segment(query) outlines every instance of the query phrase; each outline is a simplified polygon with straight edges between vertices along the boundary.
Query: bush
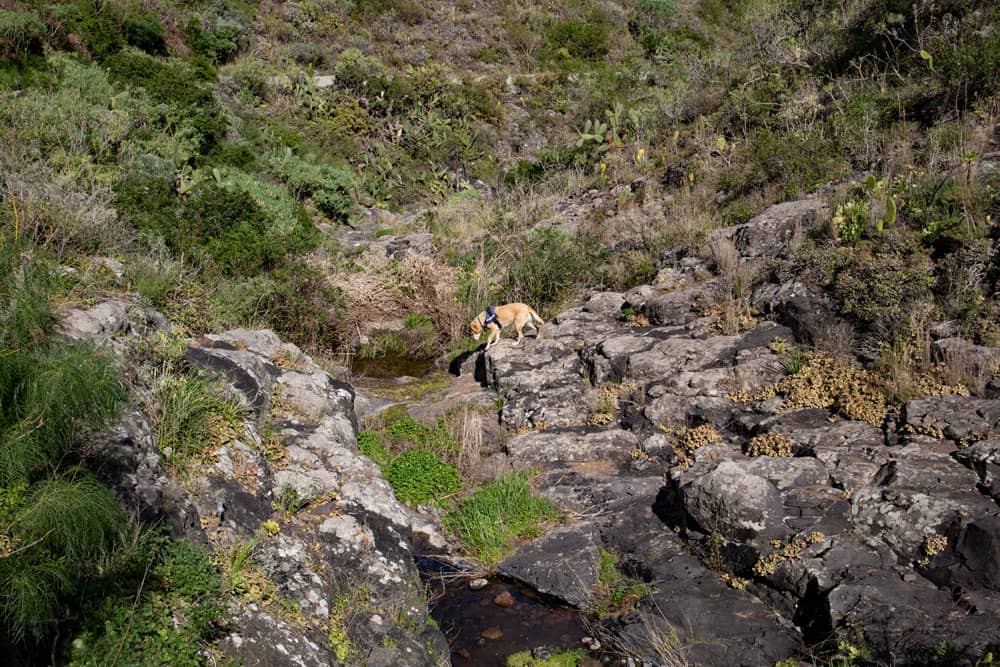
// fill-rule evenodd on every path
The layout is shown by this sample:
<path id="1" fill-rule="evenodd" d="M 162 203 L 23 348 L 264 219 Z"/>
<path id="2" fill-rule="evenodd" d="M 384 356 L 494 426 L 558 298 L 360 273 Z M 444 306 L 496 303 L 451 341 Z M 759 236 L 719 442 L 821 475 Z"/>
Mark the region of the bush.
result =
<path id="1" fill-rule="evenodd" d="M 109 577 L 87 602 L 89 606 L 79 629 L 67 646 L 68 664 L 77 667 L 96 667 L 107 664 L 108 656 L 114 655 L 121 665 L 172 665 L 196 667 L 203 664 L 202 647 L 214 637 L 225 609 L 220 599 L 223 591 L 219 572 L 201 546 L 185 541 L 173 542 L 146 534 L 132 552 L 131 557 L 116 577 Z"/>
<path id="2" fill-rule="evenodd" d="M 575 238 L 555 227 L 532 231 L 516 243 L 522 251 L 511 253 L 515 258 L 508 267 L 506 279 L 498 289 L 497 301 L 532 303 L 537 309 L 559 306 L 569 298 L 573 290 L 595 279 L 593 271 L 599 253 L 593 242 L 579 237 Z"/>
<path id="3" fill-rule="evenodd" d="M 412 450 L 403 453 L 389 464 L 384 470 L 385 479 L 392 485 L 396 495 L 401 501 L 414 506 L 434 501 L 439 502 L 443 497 L 457 492 L 461 487 L 461 480 L 455 467 L 445 463 L 432 453 L 424 450 Z"/>
<path id="4" fill-rule="evenodd" d="M 610 21 L 607 15 L 597 10 L 592 10 L 584 19 L 573 19 L 555 23 L 546 32 L 546 38 L 551 49 L 557 52 L 562 51 L 571 57 L 587 60 L 596 60 L 606 57 L 610 51 L 610 36 L 609 29 Z"/>
<path id="5" fill-rule="evenodd" d="M 223 272 L 232 275 L 249 275 L 274 268 L 284 256 L 284 246 L 269 235 L 268 220 L 260 206 L 246 191 L 210 183 L 199 186 L 183 205 L 180 227 L 166 238 L 175 252 L 189 252 L 197 247 L 202 247 Z"/>
<path id="6" fill-rule="evenodd" d="M 241 30 L 241 26 L 238 22 L 221 20 L 201 22 L 197 16 L 191 16 L 184 25 L 183 31 L 193 51 L 215 64 L 223 64 L 232 60 L 239 51 L 239 37 Z"/>
<path id="7" fill-rule="evenodd" d="M 348 170 L 324 164 L 320 164 L 295 156 L 289 148 L 284 153 L 273 155 L 269 161 L 272 167 L 289 186 L 296 196 L 311 197 L 318 210 L 334 222 L 345 222 L 349 220 L 353 205 L 351 194 L 353 186 L 353 176 Z"/>
<path id="8" fill-rule="evenodd" d="M 549 500 L 534 496 L 528 481 L 530 473 L 512 473 L 487 484 L 480 488 L 469 498 L 461 502 L 457 508 L 443 517 L 443 525 L 459 536 L 469 553 L 489 567 L 494 566 L 509 549 L 513 540 L 537 536 L 541 531 L 541 521 L 558 519 L 560 513 Z"/>
<path id="9" fill-rule="evenodd" d="M 892 233 L 868 244 L 859 245 L 855 253 L 845 256 L 846 262 L 835 269 L 832 285 L 834 297 L 842 313 L 855 317 L 864 324 L 884 334 L 906 331 L 905 325 L 918 303 L 928 301 L 936 281 L 931 260 L 913 240 L 901 233 Z"/>
<path id="10" fill-rule="evenodd" d="M 16 12 L 0 9 L 0 57 L 6 60 L 32 53 L 39 53 L 41 49 L 41 39 L 44 35 L 46 28 L 45 24 L 34 14 L 30 12 Z"/>
<path id="11" fill-rule="evenodd" d="M 323 272 L 305 260 L 297 259 L 275 270 L 272 274 L 274 285 L 271 291 L 264 296 L 259 307 L 259 314 L 266 319 L 273 328 L 306 349 L 333 351 L 340 345 L 340 326 L 344 306 L 342 294 L 330 284 Z"/>
<path id="12" fill-rule="evenodd" d="M 163 62 L 142 53 L 131 50 L 124 50 L 108 58 L 106 62 L 111 80 L 125 87 L 144 89 L 153 101 L 171 106 L 171 112 L 167 117 L 167 123 L 192 128 L 197 134 L 197 144 L 201 152 L 208 153 L 225 135 L 226 123 L 211 92 L 199 86 L 191 70 L 178 62 Z"/>

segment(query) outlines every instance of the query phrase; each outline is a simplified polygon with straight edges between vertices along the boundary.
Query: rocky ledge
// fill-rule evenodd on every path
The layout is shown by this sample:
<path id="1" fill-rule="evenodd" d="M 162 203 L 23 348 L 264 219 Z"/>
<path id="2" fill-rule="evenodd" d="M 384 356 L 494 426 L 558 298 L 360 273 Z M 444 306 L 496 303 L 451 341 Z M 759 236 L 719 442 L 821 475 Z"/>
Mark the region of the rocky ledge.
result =
<path id="1" fill-rule="evenodd" d="M 782 659 L 849 646 L 873 660 L 895 665 L 972 664 L 1000 641 L 1000 400 L 956 395 L 932 396 L 907 402 L 898 413 L 826 404 L 802 405 L 766 388 L 788 377 L 774 340 L 807 341 L 819 330 L 840 325 L 824 297 L 795 282 L 767 283 L 756 288 L 752 301 L 767 318 L 734 335 L 721 334 L 716 317 L 704 316 L 697 306 L 718 288 L 707 266 L 688 258 L 661 272 L 655 283 L 624 293 L 599 293 L 545 325 L 539 337 L 515 347 L 507 339 L 462 367 L 502 396 L 501 423 L 516 434 L 498 455 L 508 465 L 540 468 L 538 490 L 579 519 L 524 547 L 501 564 L 499 570 L 584 609 L 591 605 L 600 547 L 618 554 L 620 565 L 649 584 L 652 592 L 630 612 L 600 622 L 601 642 L 656 664 L 771 665 Z M 815 205 L 778 206 L 747 225 L 721 232 L 735 244 L 742 261 L 779 260 L 793 237 L 816 223 Z M 997 349 L 975 348 L 985 390 L 996 386 Z M 856 376 L 830 368 L 846 383 Z M 943 346 L 972 345 L 947 338 Z"/>

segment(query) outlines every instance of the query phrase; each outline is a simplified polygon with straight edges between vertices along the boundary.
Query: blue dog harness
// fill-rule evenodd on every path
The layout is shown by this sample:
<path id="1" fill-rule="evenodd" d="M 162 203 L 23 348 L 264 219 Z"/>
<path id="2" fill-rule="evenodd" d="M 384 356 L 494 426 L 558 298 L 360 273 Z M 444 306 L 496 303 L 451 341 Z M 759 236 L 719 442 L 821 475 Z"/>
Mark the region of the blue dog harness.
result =
<path id="1" fill-rule="evenodd" d="M 491 323 L 498 323 L 498 318 L 495 311 L 495 307 L 492 305 L 486 307 L 485 314 L 485 318 L 483 323 L 483 327 L 485 327 Z"/>

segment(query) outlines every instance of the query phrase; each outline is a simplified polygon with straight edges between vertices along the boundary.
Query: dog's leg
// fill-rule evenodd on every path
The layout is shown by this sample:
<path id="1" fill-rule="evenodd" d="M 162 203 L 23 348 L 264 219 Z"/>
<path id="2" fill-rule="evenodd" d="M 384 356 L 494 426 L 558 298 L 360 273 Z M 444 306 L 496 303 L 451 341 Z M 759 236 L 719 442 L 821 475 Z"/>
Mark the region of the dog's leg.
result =
<path id="1" fill-rule="evenodd" d="M 514 322 L 517 335 L 517 339 L 513 346 L 518 346 L 522 340 L 523 336 L 523 323 L 518 320 Z"/>
<path id="2" fill-rule="evenodd" d="M 489 325 L 490 331 L 487 341 L 486 350 L 488 350 L 499 342 L 501 334 L 501 330 L 499 326 L 492 324 Z"/>

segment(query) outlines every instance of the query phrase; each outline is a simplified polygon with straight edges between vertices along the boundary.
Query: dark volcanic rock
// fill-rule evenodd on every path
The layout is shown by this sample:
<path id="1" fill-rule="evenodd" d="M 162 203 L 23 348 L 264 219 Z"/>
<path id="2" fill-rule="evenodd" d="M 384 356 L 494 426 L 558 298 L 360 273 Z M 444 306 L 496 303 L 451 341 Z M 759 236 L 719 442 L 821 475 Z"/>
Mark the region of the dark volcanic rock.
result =
<path id="1" fill-rule="evenodd" d="M 600 554 L 593 527 L 585 524 L 576 524 L 551 530 L 544 536 L 522 547 L 498 564 L 497 571 L 502 575 L 516 579 L 532 587 L 541 593 L 555 597 L 579 608 L 588 608 L 599 576 Z"/>
<path id="2" fill-rule="evenodd" d="M 1000 400 L 980 399 L 949 395 L 906 402 L 903 413 L 904 422 L 912 431 L 958 441 L 978 440 L 1000 435 Z"/>

